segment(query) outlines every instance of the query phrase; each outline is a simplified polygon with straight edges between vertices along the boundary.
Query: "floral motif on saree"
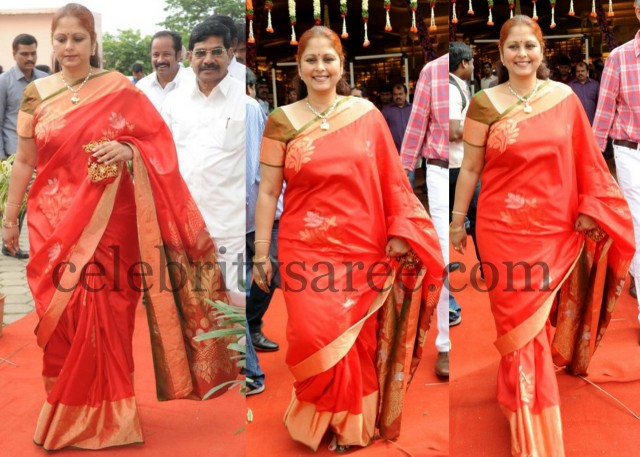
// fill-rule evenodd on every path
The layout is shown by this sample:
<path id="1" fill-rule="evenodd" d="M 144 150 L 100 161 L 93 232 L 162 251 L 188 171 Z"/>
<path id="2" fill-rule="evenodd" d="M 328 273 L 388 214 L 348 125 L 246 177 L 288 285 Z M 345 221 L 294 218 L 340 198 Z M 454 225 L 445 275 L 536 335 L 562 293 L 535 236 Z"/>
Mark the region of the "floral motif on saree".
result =
<path id="1" fill-rule="evenodd" d="M 463 137 L 466 144 L 486 145 L 481 195 L 478 204 L 477 229 L 479 250 L 483 260 L 494 267 L 484 269 L 487 283 L 494 286 L 489 293 L 498 336 L 496 346 L 502 356 L 498 376 L 498 401 L 511 426 L 512 454 L 518 456 L 564 456 L 564 449 L 554 362 L 574 374 L 586 373 L 589 362 L 608 325 L 634 250 L 633 241 L 628 235 L 632 230 L 629 210 L 605 164 L 579 100 L 568 87 L 552 82 L 544 82 L 533 102 L 534 114 L 524 113 L 521 104 L 516 104 L 501 113 L 496 110 L 486 90 L 474 96 L 468 111 Z M 590 216 L 599 224 L 602 231 L 584 234 L 575 231 L 575 221 L 580 213 Z M 552 340 L 550 325 L 557 326 Z"/>
<path id="2" fill-rule="evenodd" d="M 144 288 L 150 325 L 158 395 L 162 399 L 188 398 L 201 399 L 213 386 L 238 376 L 225 339 L 196 342 L 192 337 L 217 327 L 216 319 L 205 299 L 226 299 L 225 289 L 216 260 L 216 251 L 203 221 L 179 173 L 171 132 L 146 97 L 119 73 L 105 72 L 92 76 L 84 88 L 82 102 L 73 106 L 65 90 L 56 90 L 57 77 L 43 78 L 27 87 L 18 122 L 19 136 L 35 139 L 38 149 L 36 178 L 31 188 L 28 203 L 31 256 L 26 272 L 40 319 L 36 332 L 38 343 L 44 350 L 43 374 L 48 395 L 36 428 L 34 441 L 48 450 L 70 447 L 93 449 L 143 442 L 133 387 L 133 361 L 131 343 L 135 311 Z M 111 182 L 93 183 L 87 173 L 87 155 L 81 146 L 111 138 L 131 145 L 136 184 L 125 166 Z"/>
<path id="3" fill-rule="evenodd" d="M 369 102 L 346 96 L 331 115 L 329 130 L 322 130 L 318 119 L 296 130 L 282 109 L 274 111 L 267 122 L 261 148 L 261 163 L 282 168 L 287 185 L 284 211 L 280 219 L 279 244 L 283 290 L 289 316 L 287 334 L 289 345 L 286 361 L 296 380 L 291 403 L 285 415 L 285 424 L 292 438 L 316 449 L 325 433 L 330 430 L 338 436 L 338 443 L 365 446 L 373 439 L 376 425 L 384 438 L 395 439 L 399 435 L 404 394 L 420 358 L 431 314 L 437 301 L 442 283 L 443 264 L 438 241 L 433 225 L 410 188 L 384 119 Z M 406 238 L 415 254 L 415 262 L 405 265 L 385 257 L 384 249 L 389 237 Z"/>

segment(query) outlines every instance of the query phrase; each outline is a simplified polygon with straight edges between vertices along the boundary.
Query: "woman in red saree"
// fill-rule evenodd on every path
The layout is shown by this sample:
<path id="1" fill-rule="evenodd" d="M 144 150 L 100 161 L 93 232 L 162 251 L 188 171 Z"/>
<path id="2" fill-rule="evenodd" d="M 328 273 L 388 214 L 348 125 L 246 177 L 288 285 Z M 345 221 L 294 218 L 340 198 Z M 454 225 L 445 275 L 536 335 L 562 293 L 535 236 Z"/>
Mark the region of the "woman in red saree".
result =
<path id="1" fill-rule="evenodd" d="M 482 190 L 478 204 L 477 238 L 498 335 L 496 345 L 502 357 L 498 375 L 498 401 L 510 424 L 512 454 L 516 456 L 564 456 L 558 389 L 554 365 L 565 366 L 574 374 L 585 373 L 590 359 L 608 324 L 634 251 L 630 213 L 619 189 L 608 171 L 579 100 L 568 86 L 536 77 L 543 55 L 543 43 L 540 27 L 527 16 L 517 16 L 505 22 L 500 35 L 500 53 L 508 75 L 508 82 L 477 94 L 470 105 L 464 128 L 465 155 L 457 186 L 450 235 L 454 250 L 463 250 L 466 245 L 463 215 L 466 211 L 478 178 L 482 172 Z M 551 325 L 557 326 L 552 341 Z"/>
<path id="2" fill-rule="evenodd" d="M 198 343 L 191 338 L 215 328 L 215 315 L 203 299 L 226 299 L 213 245 L 202 218 L 179 173 L 173 140 L 166 125 L 149 100 L 120 73 L 103 71 L 98 68 L 93 17 L 87 8 L 71 3 L 55 13 L 52 24 L 53 51 L 62 71 L 27 86 L 18 120 L 19 145 L 10 185 L 9 202 L 21 202 L 35 166 L 38 174 L 29 192 L 28 215 L 31 256 L 26 272 L 40 320 L 36 331 L 38 344 L 44 349 L 43 370 L 47 398 L 39 418 L 34 441 L 49 451 L 69 447 L 92 449 L 143 442 L 133 387 L 132 335 L 134 328 L 134 312 L 144 291 L 151 333 L 159 399 L 189 398 L 200 399 L 217 384 L 235 378 L 237 372 L 226 348 L 228 341 L 206 340 Z M 11 225 L 12 211 L 7 211 L 3 237 L 12 248 L 18 247 L 17 231 Z M 132 159 L 136 186 L 124 162 Z"/>
<path id="3" fill-rule="evenodd" d="M 261 288 L 271 280 L 271 267 L 268 257 L 268 237 L 283 179 L 287 181 L 279 235 L 279 255 L 284 295 L 288 313 L 286 362 L 295 378 L 293 397 L 284 418 L 292 438 L 316 450 L 327 430 L 334 433 L 331 450 L 344 451 L 351 445 L 365 446 L 373 440 L 376 424 L 385 438 L 398 437 L 403 393 L 420 356 L 430 316 L 441 286 L 443 265 L 435 230 L 423 207 L 413 193 L 400 164 L 394 144 L 381 113 L 368 101 L 339 95 L 344 60 L 339 37 L 328 28 L 317 26 L 302 34 L 298 51 L 298 64 L 302 82 L 299 88 L 300 101 L 271 113 L 263 136 L 261 156 L 261 182 L 256 212 L 256 254 L 253 277 Z"/>

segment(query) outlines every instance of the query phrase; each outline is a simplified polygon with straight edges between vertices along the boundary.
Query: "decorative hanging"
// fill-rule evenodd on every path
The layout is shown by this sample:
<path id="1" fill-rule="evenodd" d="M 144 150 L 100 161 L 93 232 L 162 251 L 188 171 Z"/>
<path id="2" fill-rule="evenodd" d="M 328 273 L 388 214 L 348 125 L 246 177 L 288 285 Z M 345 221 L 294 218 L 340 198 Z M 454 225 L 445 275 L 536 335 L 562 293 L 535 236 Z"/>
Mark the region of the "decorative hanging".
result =
<path id="1" fill-rule="evenodd" d="M 342 31 L 341 37 L 344 39 L 348 38 L 349 35 L 347 31 L 346 21 L 347 11 L 347 0 L 340 0 L 340 11 L 343 22 Z"/>
<path id="2" fill-rule="evenodd" d="M 253 7 L 252 0 L 246 0 L 246 16 L 249 21 L 249 29 L 248 33 L 249 33 L 247 41 L 249 43 L 255 43 L 255 39 L 253 31 L 253 22 L 254 12 Z"/>
<path id="3" fill-rule="evenodd" d="M 469 7 L 468 14 L 470 15 L 474 15 L 475 13 L 473 9 L 473 7 L 472 0 L 469 0 Z"/>
<path id="4" fill-rule="evenodd" d="M 294 46 L 298 44 L 295 31 L 296 19 L 296 7 L 295 0 L 288 0 L 288 5 L 290 20 L 291 27 L 292 31 L 290 44 Z"/>
<path id="5" fill-rule="evenodd" d="M 321 15 L 320 0 L 313 0 L 313 13 L 314 17 L 315 25 L 321 25 Z"/>
<path id="6" fill-rule="evenodd" d="M 458 20 L 456 10 L 456 0 L 451 0 L 452 4 L 452 16 L 451 23 L 456 24 L 458 23 Z"/>
<path id="7" fill-rule="evenodd" d="M 550 28 L 552 29 L 556 27 L 555 18 L 555 10 L 556 0 L 550 0 L 551 6 L 551 21 Z"/>
<path id="8" fill-rule="evenodd" d="M 366 47 L 370 45 L 370 42 L 368 38 L 368 25 L 369 11 L 368 0 L 362 0 L 362 17 L 364 24 L 364 38 L 363 47 Z"/>
<path id="9" fill-rule="evenodd" d="M 595 0 L 592 0 L 592 10 L 590 14 L 591 17 L 596 18 L 597 16 L 596 9 L 596 5 Z"/>
<path id="10" fill-rule="evenodd" d="M 537 5 L 536 7 L 537 0 L 532 0 L 533 5 L 533 9 L 532 20 L 537 22 L 538 20 L 537 9 Z"/>
<path id="11" fill-rule="evenodd" d="M 266 0 L 265 5 L 265 9 L 267 10 L 268 14 L 268 18 L 266 31 L 270 33 L 274 33 L 274 30 L 272 26 L 271 11 L 273 7 L 273 1 L 271 0 Z"/>
<path id="12" fill-rule="evenodd" d="M 488 3 L 489 13 L 487 25 L 489 26 L 493 26 L 494 24 L 492 13 L 492 10 L 494 5 L 494 1 L 492 0 L 488 0 Z"/>
<path id="13" fill-rule="evenodd" d="M 609 0 L 609 9 L 607 15 L 607 17 L 612 17 L 614 16 L 613 5 L 612 0 Z"/>
<path id="14" fill-rule="evenodd" d="M 392 26 L 391 26 L 389 13 L 391 6 L 391 1 L 389 0 L 384 0 L 384 9 L 386 10 L 386 14 L 385 31 L 390 31 L 392 30 Z"/>
<path id="15" fill-rule="evenodd" d="M 574 4 L 573 0 L 571 0 L 570 3 L 570 9 L 568 15 L 571 16 L 575 16 L 574 5 Z"/>
<path id="16" fill-rule="evenodd" d="M 411 0 L 410 3 L 410 8 L 412 12 L 412 20 L 410 30 L 413 33 L 417 33 L 416 19 L 415 16 L 416 11 L 417 7 L 417 0 Z"/>
<path id="17" fill-rule="evenodd" d="M 434 32 L 438 29 L 437 28 L 435 21 L 435 15 L 434 11 L 435 9 L 436 1 L 432 0 L 430 3 L 431 13 L 430 23 L 429 30 L 430 32 Z M 414 12 L 414 22 L 415 20 L 415 10 Z"/>
<path id="18" fill-rule="evenodd" d="M 514 14 L 513 12 L 515 7 L 514 0 L 508 0 L 508 5 L 510 12 L 510 18 L 513 18 Z"/>

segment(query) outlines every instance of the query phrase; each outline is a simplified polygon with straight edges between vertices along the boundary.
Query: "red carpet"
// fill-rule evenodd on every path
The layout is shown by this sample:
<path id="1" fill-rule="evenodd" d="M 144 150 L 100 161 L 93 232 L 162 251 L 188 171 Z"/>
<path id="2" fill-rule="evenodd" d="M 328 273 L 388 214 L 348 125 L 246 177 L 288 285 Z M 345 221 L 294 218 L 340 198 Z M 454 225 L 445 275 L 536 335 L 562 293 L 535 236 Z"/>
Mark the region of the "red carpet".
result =
<path id="1" fill-rule="evenodd" d="M 496 334 L 487 294 L 473 289 L 468 271 L 464 273 L 459 271 L 452 274 L 451 283 L 456 290 L 467 286 L 465 290 L 455 295 L 462 308 L 463 324 L 452 329 L 450 405 L 451 429 L 451 455 L 457 457 L 498 457 L 510 455 L 510 442 L 508 425 L 498 406 L 495 394 L 499 355 L 493 344 Z M 639 455 L 640 441 L 640 421 L 604 393 L 580 378 L 569 375 L 560 369 L 558 376 L 561 399 L 561 411 L 564 430 L 566 457 L 614 456 L 619 457 Z M 640 415 L 640 346 L 638 342 L 640 327 L 637 321 L 637 302 L 628 293 L 626 284 L 610 325 L 591 363 L 588 378 Z M 451 261 L 461 261 L 470 269 L 477 262 L 470 237 L 465 257 L 451 250 Z"/>
<path id="2" fill-rule="evenodd" d="M 220 456 L 239 457 L 245 455 L 247 431 L 237 433 L 245 424 L 245 400 L 237 389 L 213 400 L 202 402 L 184 400 L 158 403 L 155 396 L 155 387 L 148 330 L 144 309 L 139 307 L 136 318 L 136 330 L 133 343 L 136 367 L 135 378 L 136 395 L 146 444 L 107 449 L 98 452 L 102 456 L 205 457 Z M 0 358 L 9 359 L 11 363 L 0 360 L 0 457 L 24 457 L 54 455 L 62 457 L 86 455 L 82 451 L 68 450 L 50 454 L 33 444 L 32 439 L 37 419 L 45 397 L 42 379 L 40 375 L 42 352 L 37 345 L 33 331 L 37 322 L 37 316 L 33 313 L 4 328 L 3 335 L 0 339 Z"/>
<path id="3" fill-rule="evenodd" d="M 254 420 L 248 427 L 247 442 L 247 455 L 264 457 L 301 456 L 336 456 L 336 453 L 327 451 L 330 436 L 326 436 L 316 454 L 305 446 L 291 440 L 283 424 L 283 416 L 291 398 L 293 378 L 287 369 L 284 361 L 286 348 L 285 329 L 287 316 L 282 295 L 277 291 L 265 317 L 264 331 L 267 336 L 280 344 L 281 348 L 277 353 L 258 353 L 261 366 L 266 375 L 266 390 L 261 394 L 249 397 L 246 402 L 253 412 Z M 449 456 L 449 391 L 447 382 L 440 382 L 433 372 L 436 358 L 436 351 L 434 346 L 435 321 L 429 333 L 426 354 L 409 388 L 403 413 L 402 432 L 399 440 L 393 444 L 378 439 L 373 445 L 357 451 L 353 455 L 368 457 Z"/>

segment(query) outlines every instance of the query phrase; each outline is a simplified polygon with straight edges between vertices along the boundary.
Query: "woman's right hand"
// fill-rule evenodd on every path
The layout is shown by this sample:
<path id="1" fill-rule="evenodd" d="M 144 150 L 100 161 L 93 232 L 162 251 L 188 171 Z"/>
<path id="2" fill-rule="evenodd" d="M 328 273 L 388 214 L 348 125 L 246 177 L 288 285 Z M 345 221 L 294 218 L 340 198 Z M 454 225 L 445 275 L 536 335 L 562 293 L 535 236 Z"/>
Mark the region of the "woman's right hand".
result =
<path id="1" fill-rule="evenodd" d="M 261 290 L 268 293 L 270 289 L 270 286 L 273 273 L 273 270 L 270 258 L 267 254 L 266 259 L 258 262 L 254 260 L 253 264 L 252 279 Z"/>
<path id="2" fill-rule="evenodd" d="M 2 227 L 2 237 L 4 244 L 11 254 L 15 254 L 19 249 L 19 229 L 17 225 L 14 227 Z"/>
<path id="3" fill-rule="evenodd" d="M 460 226 L 456 226 L 450 227 L 449 234 L 450 241 L 453 249 L 464 255 L 466 248 L 467 235 L 465 225 Z"/>

